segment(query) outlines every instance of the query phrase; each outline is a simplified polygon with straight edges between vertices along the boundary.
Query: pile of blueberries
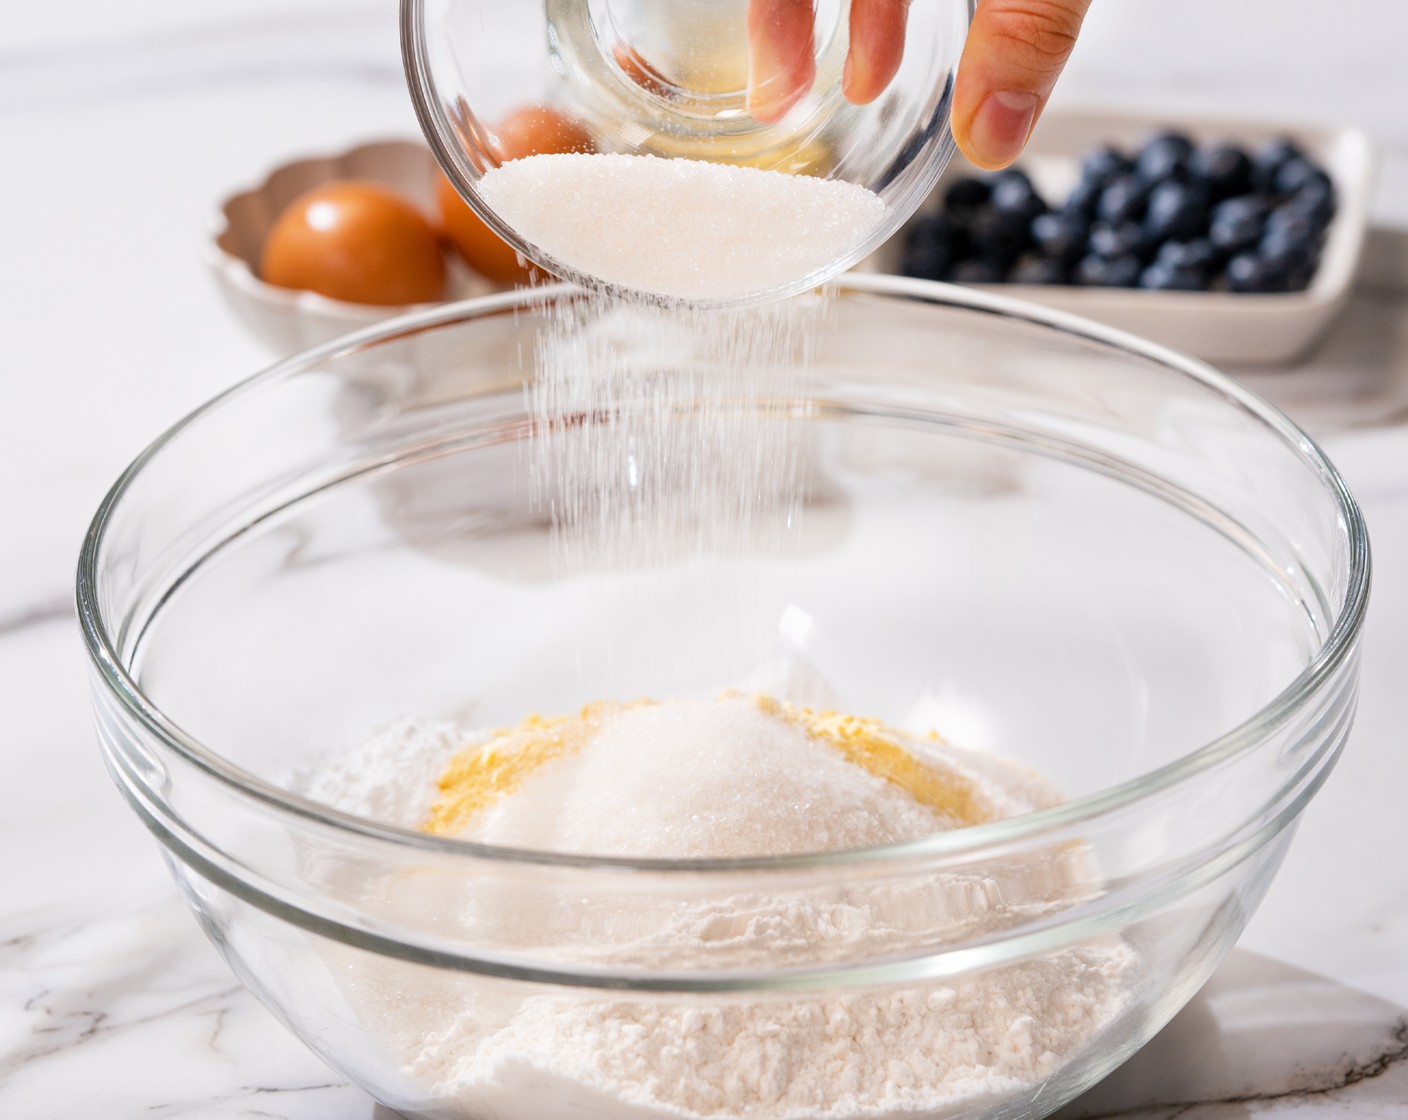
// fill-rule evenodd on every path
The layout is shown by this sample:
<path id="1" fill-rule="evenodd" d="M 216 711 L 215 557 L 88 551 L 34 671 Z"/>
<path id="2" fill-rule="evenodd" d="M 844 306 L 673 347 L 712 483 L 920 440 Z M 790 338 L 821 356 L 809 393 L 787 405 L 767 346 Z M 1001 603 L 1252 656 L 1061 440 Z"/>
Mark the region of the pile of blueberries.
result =
<path id="1" fill-rule="evenodd" d="M 989 177 L 957 179 L 944 193 L 942 211 L 913 218 L 906 236 L 902 272 L 908 276 L 965 283 L 1055 284 L 1176 291 L 1287 292 L 1304 290 L 1311 282 L 1336 204 L 1334 185 L 1325 170 L 1290 140 L 1279 139 L 1254 152 L 1226 143 L 1197 146 L 1183 133 L 1168 131 L 1153 136 L 1131 155 L 1106 145 L 1085 153 L 1076 186 L 1060 206 L 1048 205 L 1023 171 L 1012 168 Z"/>

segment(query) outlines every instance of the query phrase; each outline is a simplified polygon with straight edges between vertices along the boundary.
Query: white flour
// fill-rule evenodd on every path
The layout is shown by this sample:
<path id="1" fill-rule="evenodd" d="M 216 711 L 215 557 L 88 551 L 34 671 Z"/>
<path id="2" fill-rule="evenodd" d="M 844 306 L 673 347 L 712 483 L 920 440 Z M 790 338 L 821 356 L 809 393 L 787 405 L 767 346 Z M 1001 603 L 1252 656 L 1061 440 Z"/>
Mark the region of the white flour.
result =
<path id="1" fill-rule="evenodd" d="M 532 1116 L 600 1118 L 731 1117 L 848 1120 L 957 1115 L 989 1096 L 1033 1088 L 1080 1052 L 1122 1011 L 1133 953 L 1119 938 L 1107 938 L 969 978 L 919 983 L 899 990 L 846 992 L 781 999 L 622 995 L 543 989 L 544 995 L 471 988 L 458 1005 L 427 976 L 421 999 L 402 980 L 390 985 L 372 964 L 350 963 L 345 982 L 356 992 L 369 1028 L 399 1049 L 405 1074 L 451 1115 L 484 1120 Z M 397 907 L 450 908 L 459 925 L 502 942 L 558 946 L 568 960 L 607 967 L 774 967 L 881 957 L 991 933 L 1062 909 L 1101 889 L 1086 853 L 1067 848 L 985 866 L 979 871 L 775 894 L 735 894 L 667 905 L 604 899 L 610 922 L 593 927 L 591 907 L 520 914 L 502 898 L 399 895 L 384 882 L 366 884 L 369 894 Z M 640 846 L 653 855 L 672 854 L 662 834 L 697 852 L 710 830 L 695 819 L 728 778 L 738 803 L 780 775 L 739 745 L 758 729 L 736 713 L 712 720 L 711 736 L 725 745 L 705 749 L 694 774 L 670 776 L 671 766 L 696 746 L 687 735 L 653 764 L 638 758 L 639 749 L 688 713 L 681 706 L 619 732 L 593 764 L 550 764 L 500 804 L 505 814 L 465 835 L 596 851 Z M 749 846 L 798 851 L 825 835 L 809 817 L 807 798 L 826 813 L 828 796 L 868 795 L 867 816 L 831 834 L 838 846 L 890 841 L 933 831 L 937 816 L 897 788 L 864 787 L 871 776 L 843 762 L 850 775 L 807 763 L 807 744 L 772 742 L 785 755 L 788 788 L 763 790 Z M 457 749 L 484 737 L 441 725 L 401 724 L 307 782 L 308 794 L 345 811 L 413 828 L 424 820 L 437 774 Z M 1054 796 L 1044 780 L 998 759 L 913 742 L 915 753 L 957 766 L 1004 815 L 1050 804 Z M 658 792 L 644 819 L 615 825 L 609 843 L 589 829 Z M 720 824 L 738 824 L 737 805 L 725 808 Z"/>
<path id="2" fill-rule="evenodd" d="M 849 182 L 692 160 L 613 154 L 544 154 L 510 161 L 485 173 L 477 187 L 479 194 L 509 225 L 567 267 L 606 283 L 668 298 L 727 300 L 772 291 L 812 274 L 857 249 L 885 217 L 885 203 L 873 192 Z"/>
<path id="3" fill-rule="evenodd" d="M 490 1037 L 469 1060 L 456 1050 L 455 1033 L 431 1041 L 416 1071 L 444 1077 L 437 1091 L 471 1106 L 468 1115 L 578 1116 L 617 1120 L 621 1117 L 880 1118 L 961 1115 L 987 1097 L 1031 1088 L 1061 1067 L 1116 1009 L 1126 951 L 1109 948 L 1076 951 L 1008 969 L 983 981 L 777 1003 L 585 1002 L 539 998 L 526 1000 L 507 1028 Z"/>

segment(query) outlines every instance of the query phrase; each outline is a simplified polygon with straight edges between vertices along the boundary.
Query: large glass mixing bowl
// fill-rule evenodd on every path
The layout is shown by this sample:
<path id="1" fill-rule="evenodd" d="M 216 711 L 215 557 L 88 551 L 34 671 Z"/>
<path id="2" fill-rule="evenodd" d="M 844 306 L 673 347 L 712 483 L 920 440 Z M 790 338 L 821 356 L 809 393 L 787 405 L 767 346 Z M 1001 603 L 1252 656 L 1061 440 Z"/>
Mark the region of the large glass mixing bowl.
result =
<path id="1" fill-rule="evenodd" d="M 801 1085 L 786 1074 L 843 1015 L 901 1005 L 904 1015 L 870 1014 L 867 1053 L 894 1057 L 886 1086 L 914 1117 L 1037 1117 L 1055 1109 L 1138 1049 L 1196 991 L 1243 929 L 1350 731 L 1370 573 L 1365 527 L 1338 474 L 1311 441 L 1274 410 L 1208 368 L 1099 326 L 934 284 L 857 276 L 814 322 L 804 361 L 745 407 L 794 449 L 802 496 L 766 528 L 766 550 L 731 537 L 724 547 L 564 566 L 533 480 L 540 440 L 523 396 L 535 331 L 580 298 L 569 288 L 490 298 L 401 319 L 289 360 L 220 397 L 159 438 L 119 480 L 100 508 L 82 551 L 77 591 L 104 757 L 120 790 L 153 834 L 197 919 L 249 989 L 331 1066 L 407 1117 L 678 1116 L 681 1085 L 710 1117 L 785 1115 Z M 344 814 L 297 793 L 296 776 L 409 714 L 492 726 L 606 697 L 710 693 L 779 658 L 828 680 L 850 710 L 1016 759 L 1048 774 L 1071 798 L 1061 806 L 872 851 L 718 862 L 638 861 L 533 853 L 473 845 Z M 704 944 L 661 914 L 739 914 L 739 900 L 807 915 L 843 907 L 896 933 L 890 940 L 729 936 Z M 914 1051 L 913 1018 L 939 1039 L 972 1025 L 965 1051 Z M 614 657 L 604 643 L 625 626 L 642 657 Z M 829 1117 L 860 1115 L 838 1080 Z M 1048 1045 L 1014 1077 L 1009 1056 Z M 610 420 L 583 412 L 571 430 Z"/>
<path id="2" fill-rule="evenodd" d="M 849 2 L 824 0 L 814 5 L 815 76 L 803 96 L 778 119 L 749 109 L 749 0 L 401 0 L 402 47 L 408 85 L 423 130 L 450 182 L 474 211 L 522 256 L 564 279 L 708 304 L 758 303 L 811 288 L 862 259 L 887 239 L 930 193 L 955 147 L 948 128 L 953 83 L 974 0 L 927 0 L 908 9 L 902 62 L 882 94 L 867 104 L 851 104 L 841 92 L 849 44 Z M 803 253 L 796 243 L 817 236 L 830 220 L 823 210 L 792 215 L 790 202 L 776 214 L 775 238 L 787 242 L 788 265 L 762 269 L 746 246 L 727 280 L 679 291 L 647 286 L 655 270 L 605 274 L 597 254 L 546 240 L 542 220 L 482 190 L 485 173 L 525 154 L 523 128 L 506 124 L 524 109 L 544 111 L 571 123 L 574 152 L 584 144 L 595 153 L 694 160 L 852 184 L 872 191 L 885 206 L 862 236 L 820 241 L 820 254 Z M 629 260 L 654 252 L 699 257 L 701 245 L 727 255 L 735 242 L 761 240 L 744 214 L 700 203 L 713 197 L 679 185 L 664 193 L 615 191 L 607 201 L 558 182 L 546 209 L 571 217 L 575 240 L 600 227 L 603 240 Z M 796 9 L 798 4 L 753 1 L 755 8 Z M 531 134 L 546 142 L 558 133 L 538 128 Z"/>

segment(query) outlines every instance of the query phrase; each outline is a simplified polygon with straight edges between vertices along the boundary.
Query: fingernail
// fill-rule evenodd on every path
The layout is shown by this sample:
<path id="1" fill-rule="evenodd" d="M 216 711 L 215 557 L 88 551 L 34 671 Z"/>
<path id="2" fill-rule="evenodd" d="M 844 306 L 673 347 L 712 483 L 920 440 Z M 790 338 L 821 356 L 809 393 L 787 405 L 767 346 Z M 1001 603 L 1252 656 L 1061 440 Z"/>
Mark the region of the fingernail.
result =
<path id="1" fill-rule="evenodd" d="M 1024 91 L 998 91 L 987 95 L 971 123 L 970 142 L 975 154 L 986 164 L 995 167 L 1005 166 L 1015 160 L 1024 146 L 1032 130 L 1038 103 L 1038 94 Z"/>

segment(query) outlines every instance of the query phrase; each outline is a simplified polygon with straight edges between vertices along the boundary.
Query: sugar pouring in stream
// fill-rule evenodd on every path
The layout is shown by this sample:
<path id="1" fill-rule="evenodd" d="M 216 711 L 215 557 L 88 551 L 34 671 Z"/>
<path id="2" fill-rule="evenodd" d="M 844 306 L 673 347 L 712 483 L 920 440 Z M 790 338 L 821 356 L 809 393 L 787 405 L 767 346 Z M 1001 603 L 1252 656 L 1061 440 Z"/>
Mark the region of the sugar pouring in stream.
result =
<path id="1" fill-rule="evenodd" d="M 691 555 L 707 556 L 745 545 L 776 552 L 780 533 L 798 515 L 801 496 L 798 426 L 794 417 L 814 335 L 825 324 L 826 302 L 817 296 L 743 309 L 691 309 L 622 301 L 586 292 L 549 308 L 535 339 L 534 374 L 526 394 L 534 432 L 530 448 L 532 497 L 551 516 L 558 546 L 571 561 L 648 565 Z"/>
<path id="2" fill-rule="evenodd" d="M 807 488 L 804 384 L 813 339 L 828 321 L 827 301 L 815 295 L 746 309 L 674 308 L 586 293 L 548 308 L 536 337 L 527 403 L 534 433 L 524 449 L 534 506 L 552 521 L 551 552 L 559 577 L 615 572 L 616 583 L 636 577 L 628 611 L 615 611 L 605 600 L 595 605 L 591 656 L 609 662 L 616 687 L 627 696 L 666 689 L 671 695 L 696 685 L 682 655 L 703 649 L 704 632 L 721 641 L 715 621 L 728 615 L 741 627 L 737 646 L 776 640 L 776 620 L 760 572 L 794 548 L 803 526 Z M 686 577 L 691 585 L 686 602 L 674 590 Z"/>

